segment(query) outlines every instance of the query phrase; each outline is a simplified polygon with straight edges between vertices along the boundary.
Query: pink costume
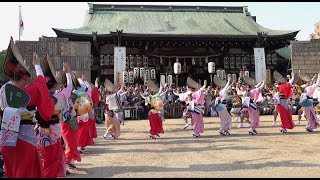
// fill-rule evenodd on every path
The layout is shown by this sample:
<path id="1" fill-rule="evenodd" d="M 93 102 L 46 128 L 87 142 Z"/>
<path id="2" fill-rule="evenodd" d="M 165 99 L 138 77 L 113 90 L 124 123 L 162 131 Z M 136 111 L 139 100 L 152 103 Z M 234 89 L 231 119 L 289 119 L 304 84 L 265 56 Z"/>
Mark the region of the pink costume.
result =
<path id="1" fill-rule="evenodd" d="M 319 123 L 315 112 L 315 109 L 312 102 L 312 105 L 307 107 L 304 107 L 304 113 L 306 117 L 307 121 L 306 129 L 309 131 L 313 131 L 313 129 L 316 129 Z M 305 88 L 305 90 L 307 98 L 313 102 L 313 96 L 316 89 L 319 86 L 320 82 L 319 76 L 315 84 L 309 86 Z"/>
<path id="2" fill-rule="evenodd" d="M 71 74 L 67 72 L 67 87 L 60 92 L 56 92 L 52 95 L 57 98 L 58 101 L 55 105 L 55 112 L 51 119 L 58 118 L 58 123 L 54 124 L 50 124 L 50 129 L 52 130 L 52 134 L 46 135 L 45 136 L 43 128 L 39 127 L 39 147 L 44 158 L 44 177 L 66 177 L 66 157 L 61 143 L 62 133 L 62 125 L 61 112 L 65 111 L 69 108 L 67 100 L 71 96 L 72 88 L 72 81 Z"/>
<path id="3" fill-rule="evenodd" d="M 229 131 L 230 129 L 231 131 L 232 121 L 232 117 L 230 113 L 228 111 L 225 104 L 224 103 L 227 96 L 227 91 L 231 88 L 230 81 L 228 81 L 224 88 L 219 92 L 219 97 L 216 98 L 215 105 L 216 108 L 215 108 L 219 116 L 220 120 L 220 128 L 219 133 L 222 135 L 230 134 Z"/>
<path id="4" fill-rule="evenodd" d="M 200 133 L 203 133 L 204 131 L 203 112 L 204 113 L 202 109 L 200 108 L 204 106 L 205 101 L 203 92 L 205 91 L 205 86 L 204 86 L 198 90 L 197 91 L 192 93 L 192 96 L 193 100 L 191 101 L 189 101 L 189 107 L 191 104 L 193 111 L 196 108 L 200 109 L 200 112 L 194 112 L 196 111 L 191 112 L 191 116 L 194 124 L 193 135 L 196 137 L 200 136 Z"/>
<path id="5" fill-rule="evenodd" d="M 264 86 L 264 83 L 260 83 L 256 85 L 255 88 L 250 90 L 250 100 L 251 98 L 248 109 L 249 119 L 251 123 L 250 124 L 249 134 L 255 135 L 257 133 L 255 129 L 255 128 L 259 127 L 259 120 L 260 122 L 259 115 L 259 111 L 257 107 L 256 103 L 261 101 L 263 100 L 262 93 L 261 91 Z"/>

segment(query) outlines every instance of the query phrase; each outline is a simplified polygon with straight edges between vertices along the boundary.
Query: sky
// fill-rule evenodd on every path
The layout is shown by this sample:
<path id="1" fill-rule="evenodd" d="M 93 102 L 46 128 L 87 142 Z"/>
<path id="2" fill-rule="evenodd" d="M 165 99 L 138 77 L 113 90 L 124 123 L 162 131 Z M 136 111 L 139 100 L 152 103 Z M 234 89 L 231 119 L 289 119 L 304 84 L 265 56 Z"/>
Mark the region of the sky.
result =
<path id="1" fill-rule="evenodd" d="M 72 28 L 77 28 L 82 26 L 86 12 L 89 8 L 86 2 L 0 2 L 0 19 L 2 24 L 0 28 L 0 50 L 7 49 L 11 35 L 15 41 L 19 39 L 19 6 L 21 6 L 21 11 L 24 24 L 24 30 L 20 40 L 27 41 L 38 41 L 40 36 L 57 37 L 52 28 L 61 28 L 65 29 Z M 296 37 L 297 40 L 302 41 L 310 39 L 310 34 L 314 32 L 314 24 L 320 21 L 319 11 L 320 7 L 320 2 L 108 2 L 108 4 L 130 4 L 145 5 L 149 4 L 158 5 L 172 5 L 225 6 L 248 6 L 248 9 L 252 16 L 257 16 L 257 23 L 267 28 L 277 30 L 301 30 Z M 97 2 L 100 4 L 103 2 Z"/>

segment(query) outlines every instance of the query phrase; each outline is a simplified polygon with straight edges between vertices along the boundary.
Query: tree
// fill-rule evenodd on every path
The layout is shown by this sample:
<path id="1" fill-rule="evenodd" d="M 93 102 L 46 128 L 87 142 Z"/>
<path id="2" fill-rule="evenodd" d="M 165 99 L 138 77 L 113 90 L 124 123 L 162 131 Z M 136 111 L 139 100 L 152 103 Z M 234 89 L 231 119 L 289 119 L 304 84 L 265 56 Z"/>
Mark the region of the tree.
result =
<path id="1" fill-rule="evenodd" d="M 6 54 L 6 50 L 2 50 L 0 53 L 0 81 L 3 82 L 8 80 L 8 79 L 4 73 L 4 62 Z"/>

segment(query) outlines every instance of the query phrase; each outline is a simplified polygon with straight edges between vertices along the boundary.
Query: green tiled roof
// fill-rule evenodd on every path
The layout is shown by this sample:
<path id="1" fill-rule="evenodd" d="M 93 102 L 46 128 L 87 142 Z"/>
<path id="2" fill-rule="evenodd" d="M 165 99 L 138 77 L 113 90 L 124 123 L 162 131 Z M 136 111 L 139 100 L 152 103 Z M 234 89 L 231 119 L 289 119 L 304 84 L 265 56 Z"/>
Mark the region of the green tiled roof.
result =
<path id="1" fill-rule="evenodd" d="M 277 54 L 286 59 L 291 59 L 291 44 L 290 46 L 281 48 L 276 50 L 275 50 Z"/>
<path id="2" fill-rule="evenodd" d="M 272 30 L 261 26 L 253 20 L 249 12 L 246 11 L 246 7 L 219 7 L 201 6 L 198 8 L 194 6 L 189 7 L 185 6 L 181 7 L 177 6 L 155 6 L 119 5 L 109 5 L 89 4 L 90 8 L 86 14 L 85 21 L 82 27 L 73 29 L 61 29 L 53 28 L 53 30 L 62 32 L 80 35 L 91 35 L 93 31 L 100 35 L 107 35 L 117 30 L 123 30 L 123 34 L 172 35 L 195 35 L 214 36 L 218 35 L 227 36 L 256 36 L 258 31 L 268 33 L 269 36 L 277 36 L 286 35 L 299 32 L 292 30 Z M 268 17 L 260 17 L 264 19 Z"/>

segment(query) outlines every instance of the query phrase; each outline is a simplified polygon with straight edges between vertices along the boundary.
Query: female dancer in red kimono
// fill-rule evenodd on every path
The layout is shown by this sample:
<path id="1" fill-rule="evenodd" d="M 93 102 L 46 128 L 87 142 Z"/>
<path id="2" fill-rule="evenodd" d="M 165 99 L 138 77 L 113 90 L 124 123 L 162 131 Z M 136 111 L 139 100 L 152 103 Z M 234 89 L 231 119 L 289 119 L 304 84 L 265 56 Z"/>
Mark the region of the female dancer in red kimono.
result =
<path id="1" fill-rule="evenodd" d="M 71 75 L 67 73 L 68 84 L 66 88 L 59 92 L 56 92 L 58 85 L 58 74 L 55 73 L 51 60 L 47 53 L 46 56 L 43 69 L 44 69 L 44 75 L 47 80 L 46 84 L 49 90 L 50 95 L 56 99 L 55 110 L 49 121 L 44 121 L 41 115 L 40 116 L 37 112 L 35 117 L 38 121 L 39 126 L 39 148 L 43 157 L 44 177 L 49 177 L 54 178 L 61 177 L 65 177 L 68 172 L 65 158 L 65 154 L 63 150 L 62 143 L 62 125 L 61 112 L 68 107 L 67 100 L 71 95 L 72 87 L 71 79 Z M 67 65 L 68 64 L 64 64 L 66 69 Z"/>
<path id="2" fill-rule="evenodd" d="M 39 178 L 43 176 L 42 163 L 37 148 L 37 139 L 32 121 L 33 114 L 22 114 L 19 130 L 18 137 L 16 141 L 16 145 L 10 146 L 3 144 L 3 134 L 0 135 L 1 141 L 1 149 L 4 160 L 6 177 L 13 178 Z M 12 38 L 11 39 L 10 44 L 8 48 L 5 63 L 5 74 L 9 77 L 10 81 L 6 84 L 12 84 L 22 89 L 30 95 L 31 99 L 26 109 L 30 111 L 36 109 L 47 122 L 50 118 L 54 111 L 54 104 L 49 95 L 46 85 L 46 81 L 43 75 L 40 65 L 40 60 L 35 52 L 33 55 L 33 65 L 35 66 L 37 77 L 30 85 L 27 85 L 30 75 L 27 67 L 24 63 L 18 49 L 15 45 Z M 5 92 L 6 83 L 0 90 L 0 107 L 3 111 L 8 105 Z"/>
<path id="3" fill-rule="evenodd" d="M 163 127 L 163 123 L 161 118 L 159 114 L 161 109 L 163 109 L 163 105 L 162 101 L 161 96 L 157 94 L 155 95 L 148 95 L 147 97 L 143 96 L 142 92 L 140 92 L 141 97 L 146 101 L 145 103 L 150 105 L 151 107 L 148 118 L 149 119 L 150 129 L 149 131 L 151 140 L 152 139 L 156 139 L 156 137 L 160 137 L 159 133 L 164 133 Z M 149 85 L 150 93 L 158 92 L 159 90 L 153 82 L 147 82 L 152 85 L 150 87 Z"/>
<path id="4" fill-rule="evenodd" d="M 78 133 L 79 144 L 78 150 L 79 150 L 81 154 L 85 149 L 86 146 L 94 144 L 94 143 L 90 135 L 90 131 L 89 127 L 90 125 L 88 112 L 92 111 L 92 107 L 88 98 L 87 97 L 87 92 L 88 88 L 86 84 L 83 80 L 86 76 L 82 75 L 82 78 L 75 78 L 77 79 L 76 86 L 77 90 L 74 90 L 74 93 L 78 95 L 78 99 L 77 99 L 75 104 L 74 105 L 75 108 L 77 113 L 77 121 L 79 126 Z"/>
<path id="5" fill-rule="evenodd" d="M 285 83 L 285 78 L 283 82 L 278 82 L 278 88 L 277 86 L 278 91 L 278 95 L 274 96 L 277 97 L 277 96 L 279 97 L 275 99 L 276 104 L 276 111 L 279 112 L 281 121 L 281 125 L 280 132 L 283 133 L 287 133 L 287 129 L 292 129 L 296 126 L 295 125 L 292 119 L 292 114 L 291 109 L 288 103 L 288 99 L 293 95 L 293 92 L 291 88 L 292 84 L 294 80 L 294 76 L 293 75 L 289 82 Z"/>
<path id="6" fill-rule="evenodd" d="M 74 161 L 82 162 L 81 161 L 81 159 L 80 154 L 77 148 L 78 146 L 78 125 L 76 121 L 76 114 L 75 110 L 73 106 L 73 100 L 71 95 L 67 98 L 68 94 L 69 96 L 69 91 L 65 95 L 67 102 L 65 107 L 62 111 L 62 116 L 63 122 L 61 123 L 62 129 L 62 136 L 64 141 L 66 145 L 65 149 L 66 163 L 70 167 L 67 167 L 67 169 L 72 168 L 76 168 Z M 71 72 L 70 68 L 68 64 L 64 63 L 64 67 L 66 72 L 65 77 L 66 75 L 66 83 L 65 81 L 61 82 L 65 85 L 65 87 L 64 91 L 70 90 L 71 92 L 73 85 Z M 67 170 L 67 175 L 69 172 L 69 170 Z M 70 89 L 71 86 L 71 90 Z"/>

